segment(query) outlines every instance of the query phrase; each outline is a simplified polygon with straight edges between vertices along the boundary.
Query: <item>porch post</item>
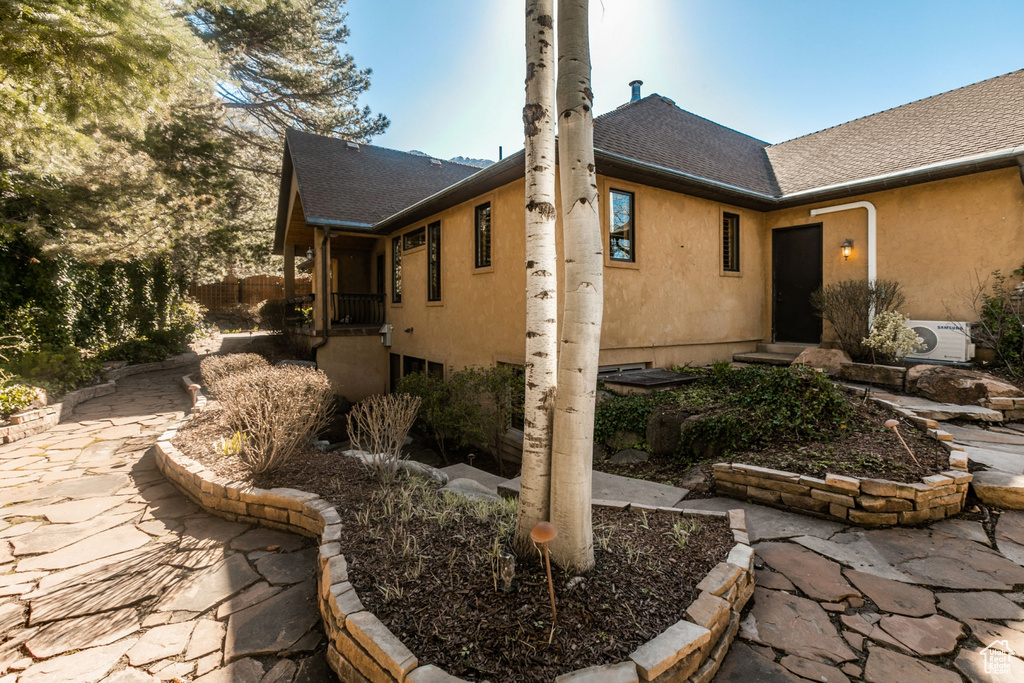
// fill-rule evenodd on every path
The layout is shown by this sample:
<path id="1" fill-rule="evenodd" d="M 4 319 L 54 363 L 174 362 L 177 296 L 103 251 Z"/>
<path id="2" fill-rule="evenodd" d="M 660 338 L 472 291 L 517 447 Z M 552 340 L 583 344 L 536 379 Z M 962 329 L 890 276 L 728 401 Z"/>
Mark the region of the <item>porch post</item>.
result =
<path id="1" fill-rule="evenodd" d="M 283 278 L 284 298 L 289 299 L 294 296 L 295 268 L 295 244 L 284 244 L 284 271 Z"/>
<path id="2" fill-rule="evenodd" d="M 326 312 L 328 316 L 333 316 L 333 310 L 330 264 L 330 237 L 329 232 L 325 243 L 323 228 L 314 228 L 314 282 L 316 297 L 314 308 L 314 329 L 320 331 L 330 328 L 330 317 L 324 321 L 325 301 L 327 302 Z"/>

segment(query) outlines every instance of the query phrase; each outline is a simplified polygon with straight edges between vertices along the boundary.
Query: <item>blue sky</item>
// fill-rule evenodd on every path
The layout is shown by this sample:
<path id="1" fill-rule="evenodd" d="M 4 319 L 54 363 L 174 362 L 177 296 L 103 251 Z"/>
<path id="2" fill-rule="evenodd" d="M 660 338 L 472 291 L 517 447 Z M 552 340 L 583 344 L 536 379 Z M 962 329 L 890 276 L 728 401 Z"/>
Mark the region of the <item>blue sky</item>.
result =
<path id="1" fill-rule="evenodd" d="M 644 95 L 656 92 L 674 100 L 681 108 L 769 142 L 778 142 L 1024 67 L 1024 1 L 872 0 L 591 0 L 591 43 L 596 114 L 608 111 L 629 100 L 629 81 L 642 78 Z M 459 155 L 496 159 L 499 144 L 507 155 L 523 147 L 522 119 L 524 54 L 523 0 L 348 0 L 349 51 L 359 66 L 373 69 L 371 88 L 360 101 L 392 119 L 391 128 L 374 143 L 401 150 L 417 149 L 444 159 Z"/>

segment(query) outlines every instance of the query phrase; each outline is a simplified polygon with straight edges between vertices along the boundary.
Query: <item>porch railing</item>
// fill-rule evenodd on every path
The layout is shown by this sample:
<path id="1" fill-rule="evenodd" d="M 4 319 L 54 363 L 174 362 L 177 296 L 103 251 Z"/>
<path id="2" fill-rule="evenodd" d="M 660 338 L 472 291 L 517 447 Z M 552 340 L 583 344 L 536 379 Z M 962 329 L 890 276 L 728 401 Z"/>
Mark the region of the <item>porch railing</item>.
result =
<path id="1" fill-rule="evenodd" d="M 382 325 L 385 321 L 385 299 L 384 294 L 364 294 L 337 292 L 333 294 L 334 308 L 334 316 L 331 324 L 370 325 Z"/>

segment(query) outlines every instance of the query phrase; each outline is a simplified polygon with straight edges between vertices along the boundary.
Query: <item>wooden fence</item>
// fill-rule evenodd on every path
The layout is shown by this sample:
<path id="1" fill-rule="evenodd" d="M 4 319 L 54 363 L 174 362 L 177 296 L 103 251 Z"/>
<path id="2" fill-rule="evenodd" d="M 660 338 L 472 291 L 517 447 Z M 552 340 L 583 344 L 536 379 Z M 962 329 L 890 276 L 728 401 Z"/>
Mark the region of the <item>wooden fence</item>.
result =
<path id="1" fill-rule="evenodd" d="M 229 276 L 220 282 L 204 284 L 193 283 L 189 287 L 189 295 L 198 301 L 212 313 L 228 311 L 240 304 L 251 305 L 270 299 L 284 299 L 283 277 L 262 275 L 240 279 Z M 310 294 L 312 290 L 312 279 L 308 276 L 296 276 L 294 296 Z"/>

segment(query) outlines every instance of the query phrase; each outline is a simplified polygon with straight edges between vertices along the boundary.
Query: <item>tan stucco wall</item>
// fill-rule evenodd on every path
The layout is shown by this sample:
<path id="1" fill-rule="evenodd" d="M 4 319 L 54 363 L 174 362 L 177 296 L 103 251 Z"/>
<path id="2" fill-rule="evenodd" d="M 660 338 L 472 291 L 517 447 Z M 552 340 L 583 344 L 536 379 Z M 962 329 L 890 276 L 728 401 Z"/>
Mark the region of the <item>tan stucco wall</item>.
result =
<path id="1" fill-rule="evenodd" d="M 598 177 L 602 200 L 611 187 L 635 192 L 637 235 L 637 264 L 609 264 L 605 269 L 605 306 L 600 364 L 647 362 L 656 366 L 710 362 L 750 348 L 762 338 L 764 265 L 761 214 L 675 193 Z M 396 236 L 438 219 L 442 224 L 442 303 L 426 302 L 426 249 L 403 253 L 403 304 L 389 306 L 388 317 L 394 326 L 393 353 L 421 357 L 454 368 L 505 361 L 523 363 L 525 320 L 524 184 L 520 180 L 396 232 Z M 741 216 L 741 274 L 721 273 L 721 216 L 723 209 Z M 488 200 L 492 203 L 492 267 L 481 271 L 474 269 L 473 209 Z M 606 200 L 602 202 L 602 230 L 607 230 Z"/>
<path id="2" fill-rule="evenodd" d="M 317 350 L 316 355 L 317 366 L 329 377 L 336 394 L 356 402 L 370 395 L 386 393 L 388 373 L 388 353 L 377 334 L 354 336 L 330 336 L 327 344 Z"/>
<path id="3" fill-rule="evenodd" d="M 877 278 L 899 280 L 907 297 L 902 313 L 918 320 L 975 319 L 964 299 L 979 275 L 983 279 L 997 268 L 1007 275 L 1024 264 L 1024 189 L 1016 168 L 986 172 L 764 214 L 764 259 L 762 267 L 767 275 L 763 282 L 765 341 L 771 337 L 771 229 L 821 223 L 823 238 L 823 283 L 867 278 L 867 211 L 858 209 L 810 217 L 810 209 L 859 201 L 871 201 L 877 209 Z M 854 250 L 848 262 L 843 260 L 839 247 L 846 238 L 854 239 Z"/>

